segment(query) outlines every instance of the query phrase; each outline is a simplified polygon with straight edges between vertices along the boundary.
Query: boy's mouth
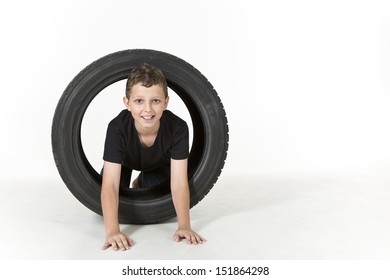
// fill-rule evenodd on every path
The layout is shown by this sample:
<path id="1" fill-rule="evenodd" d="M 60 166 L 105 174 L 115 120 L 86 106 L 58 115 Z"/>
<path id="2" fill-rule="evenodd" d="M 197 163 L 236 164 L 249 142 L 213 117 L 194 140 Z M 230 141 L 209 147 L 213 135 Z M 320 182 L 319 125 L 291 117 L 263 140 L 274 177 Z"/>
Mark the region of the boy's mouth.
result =
<path id="1" fill-rule="evenodd" d="M 142 116 L 140 117 L 146 120 L 150 120 L 154 118 L 154 115 L 150 116 Z"/>

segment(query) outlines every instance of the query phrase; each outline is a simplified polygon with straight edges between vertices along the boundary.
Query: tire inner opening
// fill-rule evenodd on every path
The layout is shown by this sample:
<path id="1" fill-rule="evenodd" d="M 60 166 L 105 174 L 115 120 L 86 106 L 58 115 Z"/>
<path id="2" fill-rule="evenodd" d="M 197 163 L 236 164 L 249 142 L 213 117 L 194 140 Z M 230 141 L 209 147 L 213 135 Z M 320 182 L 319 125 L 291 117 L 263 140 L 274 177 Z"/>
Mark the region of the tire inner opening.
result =
<path id="1" fill-rule="evenodd" d="M 124 94 L 125 80 L 121 80 L 105 88 L 96 96 L 87 109 L 83 118 L 82 123 L 80 136 L 81 146 L 83 151 L 85 163 L 100 187 L 102 178 L 100 171 L 103 165 L 102 155 L 103 154 L 105 135 L 108 123 L 112 119 L 124 108 L 122 101 Z M 204 128 L 202 120 L 196 105 L 188 94 L 183 88 L 167 79 L 170 102 L 167 108 L 186 121 L 189 128 L 190 136 L 189 142 L 190 152 L 188 161 L 188 177 L 191 188 L 192 178 L 202 157 L 204 146 Z M 165 196 L 170 195 L 170 185 L 168 179 L 167 181 L 151 189 L 130 189 L 121 190 L 120 196 L 126 197 L 127 200 L 147 200 L 160 199 Z M 132 176 L 132 180 L 136 177 L 139 172 L 134 170 Z"/>

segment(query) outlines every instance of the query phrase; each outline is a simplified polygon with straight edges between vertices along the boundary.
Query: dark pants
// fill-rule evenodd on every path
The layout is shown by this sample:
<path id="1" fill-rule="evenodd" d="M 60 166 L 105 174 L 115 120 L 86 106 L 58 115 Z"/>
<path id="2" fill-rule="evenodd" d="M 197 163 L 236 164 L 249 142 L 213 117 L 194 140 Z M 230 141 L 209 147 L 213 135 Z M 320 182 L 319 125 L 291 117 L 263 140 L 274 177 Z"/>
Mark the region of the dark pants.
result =
<path id="1" fill-rule="evenodd" d="M 167 164 L 152 170 L 148 171 L 141 171 L 138 177 L 139 188 L 153 188 L 158 186 L 166 182 L 169 182 L 170 178 L 170 164 Z M 132 174 L 132 170 L 122 165 L 120 180 L 120 189 L 126 189 L 130 187 L 130 185 Z M 104 169 L 102 169 L 101 173 L 102 177 Z"/>

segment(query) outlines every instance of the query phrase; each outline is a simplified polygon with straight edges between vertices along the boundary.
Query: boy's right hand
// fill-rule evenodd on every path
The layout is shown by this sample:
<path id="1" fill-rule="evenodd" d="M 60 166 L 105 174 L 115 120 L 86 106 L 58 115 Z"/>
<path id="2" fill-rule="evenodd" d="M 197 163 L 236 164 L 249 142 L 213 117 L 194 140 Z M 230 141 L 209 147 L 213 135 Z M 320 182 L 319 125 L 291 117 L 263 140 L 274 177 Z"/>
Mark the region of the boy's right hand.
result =
<path id="1" fill-rule="evenodd" d="M 107 235 L 106 240 L 102 248 L 102 250 L 106 250 L 108 248 L 112 246 L 113 250 L 115 251 L 119 250 L 126 251 L 124 250 L 129 250 L 133 244 L 133 240 L 131 239 L 126 235 L 121 232 L 111 234 Z"/>

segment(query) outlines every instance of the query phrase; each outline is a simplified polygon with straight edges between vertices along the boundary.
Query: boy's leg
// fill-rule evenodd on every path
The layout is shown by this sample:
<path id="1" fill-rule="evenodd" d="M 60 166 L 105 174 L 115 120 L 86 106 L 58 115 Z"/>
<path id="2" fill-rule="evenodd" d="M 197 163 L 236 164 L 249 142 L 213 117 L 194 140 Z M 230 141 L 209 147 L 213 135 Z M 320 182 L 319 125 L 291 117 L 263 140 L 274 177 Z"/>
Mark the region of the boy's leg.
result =
<path id="1" fill-rule="evenodd" d="M 138 181 L 139 188 L 152 188 L 157 187 L 162 184 L 166 182 L 169 182 L 170 178 L 170 164 L 166 164 L 161 167 L 146 172 L 146 171 L 141 172 L 136 180 Z"/>

